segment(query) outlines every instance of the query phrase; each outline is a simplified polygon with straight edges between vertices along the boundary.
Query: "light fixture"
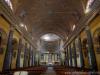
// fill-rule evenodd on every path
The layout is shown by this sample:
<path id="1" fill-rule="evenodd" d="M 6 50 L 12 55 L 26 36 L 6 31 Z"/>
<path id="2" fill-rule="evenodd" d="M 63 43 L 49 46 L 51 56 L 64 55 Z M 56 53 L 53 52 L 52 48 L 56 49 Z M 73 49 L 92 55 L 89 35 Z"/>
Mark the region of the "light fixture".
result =
<path id="1" fill-rule="evenodd" d="M 46 34 L 40 37 L 42 40 L 47 41 L 55 41 L 60 39 L 60 37 L 58 35 L 50 33 Z"/>
<path id="2" fill-rule="evenodd" d="M 20 25 L 23 29 L 24 27 L 26 31 L 28 30 L 26 24 L 25 26 L 22 22 Z"/>
<path id="3" fill-rule="evenodd" d="M 5 1 L 12 10 L 13 10 L 13 6 L 12 5 L 11 0 L 5 0 Z"/>
<path id="4" fill-rule="evenodd" d="M 91 6 L 94 1 L 95 0 L 88 0 L 86 7 L 85 14 L 89 13 L 91 10 L 90 6 Z"/>
<path id="5" fill-rule="evenodd" d="M 73 31 L 76 27 L 75 23 L 72 28 Z"/>
<path id="6" fill-rule="evenodd" d="M 44 37 L 44 40 L 49 41 L 50 39 L 50 35 L 49 37 L 48 35 Z"/>
<path id="7" fill-rule="evenodd" d="M 23 27 L 24 27 L 24 24 L 21 23 L 20 26 Z"/>
<path id="8" fill-rule="evenodd" d="M 89 8 L 85 10 L 85 14 L 86 14 L 90 12 L 90 8 Z"/>
<path id="9" fill-rule="evenodd" d="M 66 39 L 68 40 L 68 36 Z"/>
<path id="10" fill-rule="evenodd" d="M 25 28 L 27 32 L 27 28 L 25 24 Z"/>

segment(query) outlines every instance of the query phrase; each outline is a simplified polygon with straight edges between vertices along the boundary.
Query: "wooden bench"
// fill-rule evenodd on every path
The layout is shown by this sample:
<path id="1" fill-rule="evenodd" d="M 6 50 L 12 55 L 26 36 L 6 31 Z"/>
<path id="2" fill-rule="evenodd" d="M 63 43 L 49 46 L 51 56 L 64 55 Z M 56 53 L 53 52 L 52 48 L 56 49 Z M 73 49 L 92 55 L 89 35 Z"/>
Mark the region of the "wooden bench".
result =
<path id="1" fill-rule="evenodd" d="M 12 70 L 5 71 L 0 73 L 0 75 L 12 75 L 16 72 L 24 72 L 22 71 L 28 72 L 28 75 L 39 75 L 46 71 L 47 68 L 43 66 L 36 66 L 34 67 L 22 68 L 20 68 Z"/>
<path id="2" fill-rule="evenodd" d="M 83 70 L 83 72 L 80 68 L 70 67 L 59 66 L 55 66 L 57 67 L 54 67 L 55 72 L 56 70 L 57 75 L 89 75 L 89 71 L 88 70 L 86 71 Z"/>

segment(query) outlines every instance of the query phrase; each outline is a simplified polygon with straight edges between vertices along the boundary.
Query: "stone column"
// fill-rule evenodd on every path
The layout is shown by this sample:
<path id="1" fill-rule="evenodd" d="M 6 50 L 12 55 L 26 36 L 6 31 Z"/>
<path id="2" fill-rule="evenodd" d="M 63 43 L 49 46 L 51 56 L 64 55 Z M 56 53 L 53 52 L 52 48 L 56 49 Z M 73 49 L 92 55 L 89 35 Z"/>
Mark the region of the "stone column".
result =
<path id="1" fill-rule="evenodd" d="M 73 47 L 74 59 L 75 67 L 77 67 L 77 58 L 76 51 L 75 40 L 73 43 Z"/>
<path id="2" fill-rule="evenodd" d="M 68 51 L 68 46 L 66 49 L 66 65 L 69 66 L 69 62 Z"/>
<path id="3" fill-rule="evenodd" d="M 70 60 L 69 58 L 70 62 L 70 67 L 72 67 L 72 51 L 71 46 L 70 44 L 69 48 Z"/>
<path id="4" fill-rule="evenodd" d="M 29 48 L 28 56 L 29 54 L 28 63 L 28 67 L 31 66 L 32 56 L 31 52 L 32 53 L 31 45 Z"/>
<path id="5" fill-rule="evenodd" d="M 91 32 L 88 26 L 87 26 L 85 30 L 85 31 L 87 35 L 87 40 L 88 46 L 88 50 L 89 54 L 88 52 L 89 58 L 90 68 L 92 71 L 97 70 L 97 66 L 95 54 L 94 50 L 92 37 Z"/>
<path id="6" fill-rule="evenodd" d="M 43 62 L 47 62 L 46 61 L 46 53 L 43 53 Z M 44 64 L 45 63 L 43 63 L 43 64 Z"/>
<path id="7" fill-rule="evenodd" d="M 36 56 L 36 52 L 34 52 L 34 66 L 38 65 L 37 64 Z"/>
<path id="8" fill-rule="evenodd" d="M 67 48 L 67 61 L 68 59 L 67 63 L 68 61 L 67 65 L 69 66 L 69 56 L 68 45 Z"/>
<path id="9" fill-rule="evenodd" d="M 84 65 L 84 59 L 83 55 L 82 48 L 81 38 L 79 36 L 78 39 L 78 47 L 80 55 L 80 60 L 81 66 L 79 67 L 84 68 L 85 63 Z"/>
<path id="10" fill-rule="evenodd" d="M 11 65 L 12 57 L 12 45 L 13 35 L 14 29 L 15 28 L 11 27 L 8 38 L 7 47 L 6 51 L 5 56 L 3 67 L 4 72 L 6 70 L 7 70 L 11 69 Z"/>
<path id="11" fill-rule="evenodd" d="M 27 46 L 27 42 L 25 45 L 24 54 L 24 58 L 23 67 L 27 67 L 27 49 L 28 51 Z"/>
<path id="12" fill-rule="evenodd" d="M 16 65 L 17 68 L 20 68 L 20 61 L 21 51 L 22 43 L 22 39 L 19 39 L 19 43 L 17 56 Z"/>
<path id="13" fill-rule="evenodd" d="M 34 59 L 33 48 L 31 53 L 32 55 L 32 62 L 31 60 L 32 65 L 30 66 L 34 66 Z"/>

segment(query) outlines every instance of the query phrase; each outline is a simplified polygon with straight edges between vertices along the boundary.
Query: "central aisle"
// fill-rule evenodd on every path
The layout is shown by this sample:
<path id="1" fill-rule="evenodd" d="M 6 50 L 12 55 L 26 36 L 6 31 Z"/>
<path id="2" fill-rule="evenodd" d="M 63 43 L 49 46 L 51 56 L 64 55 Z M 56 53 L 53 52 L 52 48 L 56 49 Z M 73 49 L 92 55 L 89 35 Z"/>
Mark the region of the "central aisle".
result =
<path id="1" fill-rule="evenodd" d="M 56 75 L 56 73 L 53 68 L 54 67 L 48 67 L 45 73 L 41 74 L 42 75 Z"/>

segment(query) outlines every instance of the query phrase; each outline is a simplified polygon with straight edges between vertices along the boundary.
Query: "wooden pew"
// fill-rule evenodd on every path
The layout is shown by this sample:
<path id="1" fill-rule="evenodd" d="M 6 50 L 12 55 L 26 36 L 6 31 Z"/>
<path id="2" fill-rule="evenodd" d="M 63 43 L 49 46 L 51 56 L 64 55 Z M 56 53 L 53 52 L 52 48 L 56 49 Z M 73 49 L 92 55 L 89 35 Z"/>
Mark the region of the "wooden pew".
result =
<path id="1" fill-rule="evenodd" d="M 89 70 L 86 70 L 86 71 L 79 68 L 71 67 L 58 66 L 55 66 L 54 69 L 56 71 L 57 75 L 89 75 Z"/>
<path id="2" fill-rule="evenodd" d="M 12 75 L 16 72 L 19 72 L 24 71 L 28 72 L 28 75 L 39 75 L 45 72 L 47 68 L 43 66 L 33 66 L 35 67 L 22 68 L 20 68 L 12 70 L 5 71 L 0 73 L 0 75 Z"/>

